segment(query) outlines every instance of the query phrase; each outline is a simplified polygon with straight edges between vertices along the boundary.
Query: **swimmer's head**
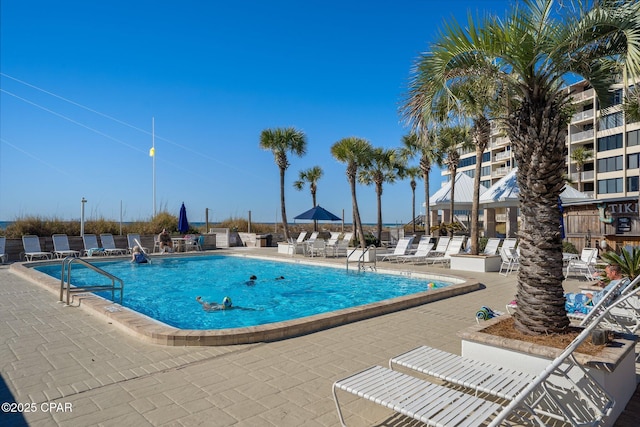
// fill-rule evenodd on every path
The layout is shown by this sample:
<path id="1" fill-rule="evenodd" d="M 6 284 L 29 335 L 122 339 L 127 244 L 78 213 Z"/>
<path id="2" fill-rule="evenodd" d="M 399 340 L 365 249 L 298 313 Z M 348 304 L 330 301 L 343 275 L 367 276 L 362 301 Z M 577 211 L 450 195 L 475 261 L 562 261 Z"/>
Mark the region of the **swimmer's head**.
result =
<path id="1" fill-rule="evenodd" d="M 251 275 L 249 279 L 250 280 L 257 280 L 257 276 L 253 275 Z"/>
<path id="2" fill-rule="evenodd" d="M 223 299 L 222 303 L 225 308 L 229 308 L 232 306 L 232 302 L 230 297 L 226 296 Z"/>

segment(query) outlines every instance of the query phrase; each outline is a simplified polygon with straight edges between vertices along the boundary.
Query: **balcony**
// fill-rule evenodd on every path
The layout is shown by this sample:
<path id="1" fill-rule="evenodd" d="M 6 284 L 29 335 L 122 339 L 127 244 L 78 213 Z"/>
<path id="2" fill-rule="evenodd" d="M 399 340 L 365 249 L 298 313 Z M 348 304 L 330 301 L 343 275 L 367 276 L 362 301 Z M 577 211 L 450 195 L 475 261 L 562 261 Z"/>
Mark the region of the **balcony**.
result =
<path id="1" fill-rule="evenodd" d="M 496 148 L 502 146 L 509 145 L 510 141 L 508 137 L 501 136 L 503 137 L 498 137 L 493 140 L 490 144 L 490 148 Z"/>
<path id="2" fill-rule="evenodd" d="M 502 177 L 508 174 L 512 169 L 511 167 L 502 167 L 492 171 L 491 175 L 492 177 L 493 178 Z"/>
<path id="3" fill-rule="evenodd" d="M 590 130 L 584 131 L 582 132 L 574 133 L 570 135 L 571 139 L 570 138 L 571 143 L 584 140 L 593 139 L 594 137 L 594 130 L 592 129 Z"/>
<path id="4" fill-rule="evenodd" d="M 502 160 L 507 160 L 511 158 L 511 152 L 509 149 L 508 151 L 504 151 L 500 152 L 495 155 L 494 160 L 496 162 L 498 162 Z"/>
<path id="5" fill-rule="evenodd" d="M 572 93 L 571 96 L 572 97 L 574 103 L 578 103 L 595 97 L 595 93 L 594 89 L 590 89 L 582 92 Z"/>
<path id="6" fill-rule="evenodd" d="M 577 182 L 579 181 L 583 182 L 588 181 L 593 181 L 593 180 L 595 176 L 595 172 L 593 171 L 583 171 L 585 172 L 577 173 L 571 173 L 571 177 L 570 177 L 573 182 Z M 579 175 L 581 175 L 581 176 L 579 180 Z"/>
<path id="7" fill-rule="evenodd" d="M 571 121 L 571 123 L 579 122 L 584 120 L 593 119 L 595 111 L 596 110 L 590 109 L 592 110 L 587 110 L 573 115 Z"/>

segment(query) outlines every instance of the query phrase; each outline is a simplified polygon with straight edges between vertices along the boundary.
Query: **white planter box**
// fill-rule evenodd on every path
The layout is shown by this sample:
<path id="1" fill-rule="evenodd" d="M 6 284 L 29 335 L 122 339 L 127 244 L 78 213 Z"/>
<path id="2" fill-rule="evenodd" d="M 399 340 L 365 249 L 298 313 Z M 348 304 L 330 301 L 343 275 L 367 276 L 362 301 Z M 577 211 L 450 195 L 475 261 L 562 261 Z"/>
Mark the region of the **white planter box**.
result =
<path id="1" fill-rule="evenodd" d="M 278 242 L 278 253 L 282 254 L 293 255 L 293 247 L 287 243 L 285 242 Z"/>
<path id="2" fill-rule="evenodd" d="M 350 254 L 349 259 L 350 262 L 358 262 L 359 260 L 365 262 L 373 262 L 376 257 L 376 249 L 374 248 L 367 250 L 362 259 L 361 258 L 363 252 L 362 249 L 353 249 L 349 248 L 348 253 Z"/>
<path id="3" fill-rule="evenodd" d="M 480 272 L 499 272 L 502 261 L 500 256 L 496 255 L 487 256 L 481 255 L 455 254 L 451 256 L 451 269 L 454 270 Z"/>
<path id="4" fill-rule="evenodd" d="M 462 340 L 462 356 L 480 361 L 495 364 L 497 360 L 501 366 L 536 375 L 542 372 L 554 358 L 558 356 L 562 350 L 504 338 L 483 333 L 482 329 L 508 316 L 502 316 L 486 322 L 479 326 L 474 326 L 460 332 Z M 621 338 L 615 340 L 618 345 L 606 348 L 600 355 L 592 356 L 577 354 L 577 359 L 603 388 L 613 396 L 615 403 L 612 414 L 605 421 L 604 426 L 613 426 L 615 421 L 624 409 L 636 390 L 635 357 L 635 341 Z M 597 363 L 599 367 L 587 366 L 587 362 L 592 364 Z"/>

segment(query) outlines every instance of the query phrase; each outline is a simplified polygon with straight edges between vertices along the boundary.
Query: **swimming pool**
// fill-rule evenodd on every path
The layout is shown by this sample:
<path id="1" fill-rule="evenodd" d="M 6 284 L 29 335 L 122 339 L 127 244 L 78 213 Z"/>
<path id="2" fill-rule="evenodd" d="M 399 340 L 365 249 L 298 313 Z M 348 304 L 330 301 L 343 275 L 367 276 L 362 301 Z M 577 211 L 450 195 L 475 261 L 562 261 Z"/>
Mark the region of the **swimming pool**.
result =
<path id="1" fill-rule="evenodd" d="M 75 294 L 70 307 L 64 309 L 79 309 L 103 319 L 105 323 L 139 339 L 154 344 L 173 346 L 206 346 L 231 345 L 275 341 L 320 331 L 373 317 L 384 315 L 477 290 L 483 286 L 478 282 L 435 272 L 420 272 L 409 265 L 396 266 L 401 269 L 395 271 L 378 268 L 378 272 L 422 279 L 424 281 L 443 280 L 454 284 L 448 286 L 380 301 L 284 321 L 278 321 L 257 326 L 238 327 L 225 329 L 185 329 L 171 326 L 146 315 L 90 293 Z M 58 301 L 60 290 L 60 280 L 35 269 L 46 267 L 58 272 L 60 268 L 60 259 L 34 262 L 14 263 L 10 265 L 10 271 L 53 293 Z M 258 279 L 266 279 L 267 286 L 273 283 L 269 280 L 281 275 L 288 279 L 281 269 L 290 264 L 295 265 L 317 264 L 313 260 L 277 256 L 249 254 L 239 250 L 220 250 L 215 253 L 229 255 L 243 260 L 259 259 L 277 261 L 280 268 L 276 275 L 261 275 Z M 150 271 L 146 266 L 132 266 L 126 257 L 119 257 L 121 267 L 143 274 Z M 158 264 L 160 259 L 171 260 L 178 258 L 194 258 L 193 254 L 185 255 L 175 254 L 171 257 L 163 256 L 153 256 L 153 265 Z M 188 273 L 181 275 L 180 287 L 195 287 L 193 283 L 189 284 Z M 328 260 L 323 261 L 344 270 L 344 260 Z M 195 292 L 187 298 L 182 298 L 193 312 Z M 109 261 L 90 259 L 99 266 L 111 263 L 114 258 L 109 257 Z M 224 294 L 202 292 L 202 296 L 208 299 L 207 295 L 218 296 L 218 303 Z M 240 276 L 244 282 L 249 274 L 255 274 L 244 270 Z M 125 282 L 125 297 L 131 290 L 131 286 Z M 195 257 L 208 258 L 211 254 L 199 253 Z M 316 283 L 323 276 L 317 273 L 313 279 Z M 176 266 L 170 262 L 165 266 L 171 270 Z M 74 266 L 72 281 L 76 280 L 77 272 Z M 226 317 L 235 311 L 221 313 Z M 241 297 L 236 304 L 244 305 Z M 200 312 L 201 316 L 215 314 Z M 209 291 L 217 288 L 209 286 Z"/>
<path id="2" fill-rule="evenodd" d="M 344 268 L 322 267 L 231 256 L 214 255 L 203 257 L 155 258 L 151 264 L 133 264 L 126 260 L 94 263 L 104 270 L 122 279 L 125 285 L 122 305 L 176 328 L 202 330 L 250 327 L 300 318 L 363 305 L 444 287 L 452 283 L 411 276 L 348 271 Z M 104 280 L 93 270 L 77 265 L 72 269 L 72 285 L 89 285 Z M 200 295 L 204 301 L 221 302 L 226 295 L 233 301 L 234 310 L 205 311 L 195 298 Z M 39 271 L 60 279 L 60 267 L 56 265 L 36 267 Z M 109 298 L 109 292 L 98 292 L 102 297 Z M 257 280 L 248 280 L 251 275 L 257 276 Z"/>

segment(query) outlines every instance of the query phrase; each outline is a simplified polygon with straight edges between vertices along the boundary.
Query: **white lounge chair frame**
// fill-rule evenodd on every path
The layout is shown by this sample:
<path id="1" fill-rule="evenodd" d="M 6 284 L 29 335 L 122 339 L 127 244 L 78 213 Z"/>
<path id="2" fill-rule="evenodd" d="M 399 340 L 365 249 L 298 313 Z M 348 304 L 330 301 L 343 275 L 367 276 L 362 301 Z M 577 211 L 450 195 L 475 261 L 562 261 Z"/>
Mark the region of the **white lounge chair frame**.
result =
<path id="1" fill-rule="evenodd" d="M 28 261 L 33 261 L 33 259 L 52 259 L 52 253 L 42 251 L 40 245 L 39 237 L 35 235 L 24 235 L 22 237 L 24 252 L 25 259 Z"/>
<path id="2" fill-rule="evenodd" d="M 290 239 L 289 237 L 289 249 L 292 256 L 296 254 L 299 247 L 303 249 L 303 254 L 304 252 L 304 237 L 305 239 L 307 232 L 303 231 L 298 235 L 297 240 L 295 240 L 291 237 Z"/>
<path id="3" fill-rule="evenodd" d="M 443 255 L 440 256 L 426 257 L 424 262 L 433 264 L 434 266 L 437 262 L 446 266 L 450 264 L 451 255 L 460 253 L 462 249 L 465 240 L 464 236 L 455 236 L 450 239 L 447 248 Z"/>
<path id="4" fill-rule="evenodd" d="M 411 262 L 414 264 L 418 263 L 420 261 L 425 261 L 426 259 L 431 253 L 433 246 L 428 236 L 424 236 L 418 243 L 418 246 L 414 254 L 406 255 L 402 255 L 397 258 L 398 262 L 404 262 L 402 263 Z"/>
<path id="5" fill-rule="evenodd" d="M 580 259 L 569 260 L 567 265 L 565 274 L 567 277 L 573 273 L 584 277 L 588 280 L 595 280 L 595 266 L 598 250 L 595 248 L 584 248 L 581 253 Z"/>
<path id="6" fill-rule="evenodd" d="M 105 250 L 98 245 L 97 235 L 93 234 L 84 234 L 83 239 L 84 250 L 83 253 L 84 256 L 105 255 Z"/>
<path id="7" fill-rule="evenodd" d="M 135 246 L 140 246 L 136 241 L 141 243 L 141 241 L 140 234 L 133 233 L 129 233 L 128 235 L 127 233 L 128 251 L 130 253 L 132 253 Z M 148 253 L 148 248 L 144 247 L 141 247 L 141 250 L 146 253 Z"/>
<path id="8" fill-rule="evenodd" d="M 499 250 L 502 260 L 501 266 L 499 272 L 499 274 L 506 276 L 510 274 L 513 271 L 518 269 L 519 265 L 519 258 L 516 250 L 508 247 L 506 249 L 503 245 Z"/>
<path id="9" fill-rule="evenodd" d="M 393 252 L 391 253 L 376 254 L 377 261 L 391 261 L 395 260 L 400 256 L 406 255 L 412 244 L 415 236 L 405 236 L 399 240 Z"/>
<path id="10" fill-rule="evenodd" d="M 495 255 L 498 253 L 498 249 L 502 240 L 503 239 L 497 238 L 489 238 L 482 253 L 485 255 Z"/>
<path id="11" fill-rule="evenodd" d="M 547 426 L 547 417 L 566 422 L 573 426 L 599 426 L 603 419 L 611 414 L 616 400 L 576 360 L 573 353 L 584 340 L 588 338 L 601 321 L 613 308 L 640 291 L 638 290 L 618 299 L 602 313 L 588 326 L 538 375 L 520 388 L 506 406 L 443 386 L 434 384 L 390 369 L 376 366 L 341 380 L 336 381 L 333 386 L 333 395 L 341 425 L 346 426 L 338 401 L 337 390 L 345 391 L 374 402 L 431 426 L 464 426 L 473 427 L 486 424 L 490 427 L 498 426 L 513 418 L 540 426 Z M 444 365 L 450 368 L 445 375 L 448 381 L 479 391 L 487 392 L 497 396 L 506 381 L 513 381 L 513 371 L 505 371 L 505 378 L 498 367 L 481 362 L 456 368 L 456 362 Z M 437 373 L 432 364 L 428 372 Z M 393 359 L 396 363 L 403 355 Z"/>
<path id="12" fill-rule="evenodd" d="M 68 256 L 76 257 L 80 256 L 80 251 L 71 250 L 69 245 L 68 236 L 65 234 L 53 234 L 52 237 L 54 248 L 54 255 L 58 258 L 64 258 Z"/>
<path id="13" fill-rule="evenodd" d="M 115 247 L 115 242 L 112 234 L 106 233 L 102 233 L 104 234 L 100 234 L 100 240 L 104 249 L 105 253 L 108 255 L 124 255 L 127 253 L 127 249 L 123 249 Z"/>
<path id="14" fill-rule="evenodd" d="M 435 247 L 432 252 L 432 255 L 436 256 L 440 255 L 444 255 L 444 254 L 448 247 L 451 238 L 447 236 L 443 236 L 439 237 Z"/>

